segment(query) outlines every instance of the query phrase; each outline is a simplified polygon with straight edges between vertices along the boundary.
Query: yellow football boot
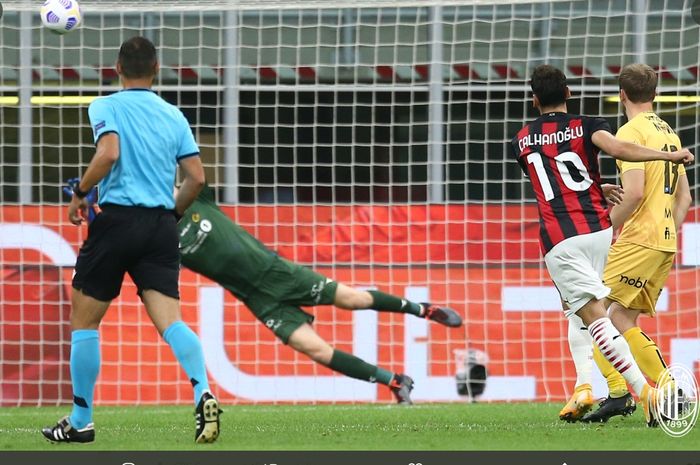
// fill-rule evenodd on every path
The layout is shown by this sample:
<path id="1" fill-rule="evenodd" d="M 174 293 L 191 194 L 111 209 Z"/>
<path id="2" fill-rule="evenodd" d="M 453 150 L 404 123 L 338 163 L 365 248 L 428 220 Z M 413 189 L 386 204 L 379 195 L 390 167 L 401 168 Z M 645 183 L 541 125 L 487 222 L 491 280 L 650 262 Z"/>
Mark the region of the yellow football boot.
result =
<path id="1" fill-rule="evenodd" d="M 569 422 L 575 422 L 581 419 L 592 407 L 594 403 L 591 385 L 585 383 L 584 385 L 578 386 L 570 399 L 562 409 L 559 414 L 559 419 Z"/>

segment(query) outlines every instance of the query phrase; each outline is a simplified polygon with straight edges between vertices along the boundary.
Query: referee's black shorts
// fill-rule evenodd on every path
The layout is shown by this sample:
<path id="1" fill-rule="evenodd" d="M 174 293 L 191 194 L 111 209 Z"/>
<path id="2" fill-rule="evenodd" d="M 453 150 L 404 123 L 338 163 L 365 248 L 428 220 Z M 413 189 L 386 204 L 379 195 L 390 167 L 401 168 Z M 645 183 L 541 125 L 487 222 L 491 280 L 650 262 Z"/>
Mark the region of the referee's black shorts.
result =
<path id="1" fill-rule="evenodd" d="M 179 290 L 178 286 L 180 259 L 176 219 L 172 211 L 159 208 L 151 208 L 110 205 L 102 205 L 102 210 L 89 226 L 87 239 L 80 250 L 75 267 L 75 273 L 72 283 L 73 287 L 100 301 L 110 301 L 119 295 L 125 272 L 128 272 L 136 285 L 140 296 L 144 290 L 155 290 L 167 296 L 179 299 Z"/>

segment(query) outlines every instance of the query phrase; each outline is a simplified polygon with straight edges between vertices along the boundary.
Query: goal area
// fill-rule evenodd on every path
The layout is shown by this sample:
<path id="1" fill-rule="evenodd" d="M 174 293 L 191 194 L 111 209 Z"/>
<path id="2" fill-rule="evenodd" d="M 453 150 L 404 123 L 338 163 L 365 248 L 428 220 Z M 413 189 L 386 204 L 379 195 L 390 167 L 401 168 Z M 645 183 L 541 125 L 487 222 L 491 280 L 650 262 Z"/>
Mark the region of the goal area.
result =
<path id="1" fill-rule="evenodd" d="M 84 172 L 95 150 L 86 105 L 121 88 L 114 66 L 121 41 L 140 34 L 155 42 L 162 66 L 153 89 L 185 112 L 199 145 L 208 181 L 226 213 L 282 256 L 348 285 L 385 291 L 416 301 L 450 305 L 464 317 L 464 327 L 451 330 L 411 316 L 320 307 L 313 309 L 315 329 L 334 346 L 394 372 L 409 374 L 415 380 L 414 401 L 457 402 L 474 400 L 458 393 L 456 376 L 463 373 L 470 351 L 478 351 L 489 375 L 481 401 L 562 401 L 573 391 L 575 375 L 566 340 L 567 324 L 539 251 L 537 209 L 532 191 L 507 147 L 510 140 L 525 123 L 536 117 L 527 78 L 535 66 L 546 62 L 565 70 L 572 95 L 569 111 L 607 118 L 614 129 L 624 123 L 616 78 L 622 66 L 637 62 L 650 64 L 660 74 L 656 111 L 676 130 L 684 146 L 699 153 L 700 17 L 690 0 L 345 1 L 81 1 L 83 25 L 62 37 L 42 28 L 37 7 L 22 1 L 3 2 L 0 42 L 0 406 L 70 403 L 70 282 L 77 252 L 88 231 L 68 223 L 63 182 Z M 201 337 L 212 387 L 224 403 L 390 402 L 391 394 L 386 388 L 336 375 L 286 347 L 238 301 L 214 283 L 185 269 L 180 276 L 183 317 Z M 128 277 L 101 326 L 102 367 L 94 398 L 98 405 L 191 403 L 191 386 L 171 353 L 152 326 Z M 679 238 L 679 253 L 653 319 L 641 318 L 641 328 L 656 340 L 667 362 L 684 364 L 700 375 L 700 217 L 697 169 L 687 167 L 694 201 Z M 600 155 L 604 181 L 619 182 L 612 158 Z M 605 383 L 596 375 L 595 395 L 605 396 Z"/>

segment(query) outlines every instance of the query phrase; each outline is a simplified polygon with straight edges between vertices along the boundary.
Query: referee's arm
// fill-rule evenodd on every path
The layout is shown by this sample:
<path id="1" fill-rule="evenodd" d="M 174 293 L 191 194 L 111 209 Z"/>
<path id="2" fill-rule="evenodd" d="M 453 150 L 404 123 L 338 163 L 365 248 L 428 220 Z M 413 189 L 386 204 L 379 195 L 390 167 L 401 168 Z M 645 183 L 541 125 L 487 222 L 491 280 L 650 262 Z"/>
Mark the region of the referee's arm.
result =
<path id="1" fill-rule="evenodd" d="M 203 167 L 199 156 L 189 156 L 180 160 L 179 165 L 184 175 L 184 179 L 176 195 L 175 202 L 175 211 L 178 216 L 184 215 L 185 210 L 189 207 L 196 198 L 203 187 L 205 183 L 205 176 Z"/>
<path id="2" fill-rule="evenodd" d="M 101 180 L 108 174 L 112 167 L 119 157 L 119 137 L 117 133 L 109 132 L 101 136 L 97 143 L 96 152 L 78 185 L 78 189 L 82 192 L 87 193 Z M 69 220 L 76 225 L 80 225 L 84 219 L 87 203 L 77 195 L 73 195 L 69 209 Z M 82 217 L 79 212 L 83 213 Z"/>

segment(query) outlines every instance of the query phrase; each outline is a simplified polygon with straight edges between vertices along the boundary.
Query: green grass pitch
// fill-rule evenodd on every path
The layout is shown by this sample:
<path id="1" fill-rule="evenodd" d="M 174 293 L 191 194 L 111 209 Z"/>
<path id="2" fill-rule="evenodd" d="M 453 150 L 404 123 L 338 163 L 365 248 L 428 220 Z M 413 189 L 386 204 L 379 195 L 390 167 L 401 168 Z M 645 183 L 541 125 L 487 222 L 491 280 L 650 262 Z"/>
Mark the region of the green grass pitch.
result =
<path id="1" fill-rule="evenodd" d="M 561 405 L 552 403 L 519 404 L 426 404 L 409 407 L 393 405 L 241 406 L 223 406 L 225 412 L 222 416 L 222 435 L 217 443 L 197 446 L 193 442 L 194 426 L 193 409 L 188 407 L 97 407 L 95 415 L 96 428 L 96 442 L 88 445 L 50 444 L 40 435 L 39 428 L 54 422 L 68 411 L 68 407 L 54 407 L 0 408 L 0 451 L 15 450 L 346 450 L 697 450 L 700 440 L 700 427 L 695 428 L 684 438 L 671 438 L 659 429 L 645 428 L 641 408 L 631 417 L 613 419 L 606 425 L 567 424 L 557 419 Z"/>

